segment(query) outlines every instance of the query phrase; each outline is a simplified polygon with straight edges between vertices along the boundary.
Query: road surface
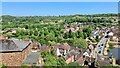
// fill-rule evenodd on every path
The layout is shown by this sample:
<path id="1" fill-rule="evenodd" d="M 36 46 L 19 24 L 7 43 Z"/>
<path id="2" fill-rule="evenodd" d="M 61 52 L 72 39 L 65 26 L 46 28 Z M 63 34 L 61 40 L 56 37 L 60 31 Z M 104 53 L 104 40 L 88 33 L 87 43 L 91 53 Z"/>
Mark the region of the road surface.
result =
<path id="1" fill-rule="evenodd" d="M 105 34 L 98 43 L 95 49 L 94 54 L 97 61 L 98 55 L 100 56 L 103 56 L 103 52 L 107 41 L 109 39 L 104 37 L 108 34 L 106 32 Z"/>

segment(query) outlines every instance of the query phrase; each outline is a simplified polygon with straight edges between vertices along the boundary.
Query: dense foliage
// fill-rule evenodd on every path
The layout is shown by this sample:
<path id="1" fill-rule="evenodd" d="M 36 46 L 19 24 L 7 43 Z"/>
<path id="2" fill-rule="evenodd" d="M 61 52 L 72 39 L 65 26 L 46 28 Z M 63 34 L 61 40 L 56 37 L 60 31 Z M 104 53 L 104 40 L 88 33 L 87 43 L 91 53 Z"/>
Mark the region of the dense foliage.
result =
<path id="1" fill-rule="evenodd" d="M 93 30 L 98 27 L 101 28 L 105 26 L 111 26 L 111 22 L 112 23 L 114 24 L 116 19 L 117 14 L 104 14 L 88 15 L 83 15 L 75 14 L 77 15 L 61 16 L 13 16 L 5 15 L 7 16 L 2 16 L 2 30 L 5 31 L 1 34 L 7 35 L 9 37 L 15 37 L 20 39 L 24 39 L 28 38 L 32 39 L 32 41 L 36 40 L 40 42 L 42 44 L 53 45 L 53 44 L 66 42 L 72 46 L 78 46 L 76 47 L 86 48 L 87 46 L 87 44 L 85 40 L 86 38 L 90 37 Z M 10 28 L 15 28 L 17 30 L 16 33 L 12 33 L 6 30 Z M 76 27 L 80 27 L 78 28 L 80 29 L 75 32 L 73 32 L 72 28 L 76 29 Z M 68 32 L 65 32 L 65 29 L 70 29 Z M 65 24 L 69 25 L 65 28 Z M 97 41 L 99 41 L 98 37 L 96 40 Z M 83 27 L 82 28 L 80 24 L 82 24 Z M 113 19 L 111 18 L 112 16 L 113 18 Z M 78 22 L 77 23 L 77 24 L 74 23 Z"/>
<path id="2" fill-rule="evenodd" d="M 53 51 L 49 52 L 47 51 L 45 52 L 41 52 L 42 57 L 44 58 L 44 63 L 45 61 L 44 65 L 45 67 L 50 66 L 54 66 L 52 67 L 57 66 L 63 66 L 67 65 L 64 59 L 62 58 L 58 58 L 55 56 L 55 52 Z"/>

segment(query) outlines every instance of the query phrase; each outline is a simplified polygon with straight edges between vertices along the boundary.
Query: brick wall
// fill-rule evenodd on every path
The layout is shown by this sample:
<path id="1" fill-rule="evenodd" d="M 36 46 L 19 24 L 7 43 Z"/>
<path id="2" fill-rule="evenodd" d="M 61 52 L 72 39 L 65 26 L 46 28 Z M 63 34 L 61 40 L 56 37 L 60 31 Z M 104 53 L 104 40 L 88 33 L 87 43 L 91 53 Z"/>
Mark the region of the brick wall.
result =
<path id="1" fill-rule="evenodd" d="M 2 62 L 2 64 L 4 64 L 8 66 L 20 66 L 22 63 L 25 58 L 26 60 L 27 55 L 30 53 L 31 49 L 31 45 L 29 46 L 21 52 L 16 52 L 4 53 L 0 53 L 1 57 L 2 55 L 2 60 L 0 62 Z"/>

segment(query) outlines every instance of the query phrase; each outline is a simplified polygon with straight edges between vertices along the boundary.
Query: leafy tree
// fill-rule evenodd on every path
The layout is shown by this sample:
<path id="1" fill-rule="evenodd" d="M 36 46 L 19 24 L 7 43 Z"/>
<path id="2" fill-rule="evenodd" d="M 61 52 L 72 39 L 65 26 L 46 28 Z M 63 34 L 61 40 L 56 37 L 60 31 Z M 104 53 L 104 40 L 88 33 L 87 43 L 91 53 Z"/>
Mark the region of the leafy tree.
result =
<path id="1" fill-rule="evenodd" d="M 114 48 L 113 45 L 114 47 L 113 43 L 108 42 L 109 47 L 110 49 Z"/>
<path id="2" fill-rule="evenodd" d="M 84 36 L 82 32 L 83 31 L 79 31 L 77 32 L 78 34 L 77 38 L 84 38 Z"/>
<path id="3" fill-rule="evenodd" d="M 8 66 L 4 64 L 0 64 L 2 65 L 0 67 L 3 68 L 8 68 Z"/>
<path id="4" fill-rule="evenodd" d="M 44 61 L 45 65 L 44 64 L 45 68 L 47 66 L 53 66 L 51 67 L 58 66 L 62 66 L 66 65 L 66 64 L 63 58 L 56 58 L 55 55 L 55 51 L 53 50 L 50 52 L 42 52 L 41 54 L 44 59 L 45 63 Z"/>
<path id="5" fill-rule="evenodd" d="M 99 35 L 98 37 L 97 35 L 95 40 L 98 42 L 100 41 Z"/>
<path id="6" fill-rule="evenodd" d="M 22 64 L 21 67 L 24 68 L 28 68 L 30 67 L 25 64 Z"/>
<path id="7" fill-rule="evenodd" d="M 28 29 L 28 25 L 25 25 L 25 29 Z"/>
<path id="8" fill-rule="evenodd" d="M 59 35 L 57 38 L 57 41 L 55 42 L 61 42 L 63 39 L 63 37 Z"/>
<path id="9" fill-rule="evenodd" d="M 75 39 L 74 42 L 74 46 L 81 48 L 87 48 L 88 45 L 86 40 L 85 40 L 81 38 L 79 39 Z"/>
<path id="10" fill-rule="evenodd" d="M 82 68 L 80 64 L 75 62 L 72 62 L 67 65 L 68 67 L 69 68 Z"/>
<path id="11" fill-rule="evenodd" d="M 63 34 L 65 35 L 62 37 L 66 39 L 69 38 L 69 33 L 67 32 Z"/>
<path id="12" fill-rule="evenodd" d="M 85 33 L 83 33 L 84 37 L 85 40 L 87 38 L 87 34 Z"/>
<path id="13" fill-rule="evenodd" d="M 69 33 L 69 38 L 72 38 L 72 30 L 70 28 Z"/>
<path id="14" fill-rule="evenodd" d="M 80 64 L 75 62 L 72 62 L 67 65 L 69 66 L 80 66 Z"/>
<path id="15" fill-rule="evenodd" d="M 58 60 L 57 58 L 57 63 L 58 61 L 57 65 L 62 66 L 63 66 L 67 65 L 64 59 L 63 58 L 59 58 Z"/>
<path id="16" fill-rule="evenodd" d="M 41 38 L 43 39 L 39 39 L 39 42 L 42 44 L 46 44 L 46 43 L 45 39 Z"/>
<path id="17" fill-rule="evenodd" d="M 85 28 L 84 27 L 83 32 L 87 34 L 87 38 L 88 37 L 90 36 L 92 31 L 91 28 L 87 28 L 89 27 Z"/>
<path id="18" fill-rule="evenodd" d="M 55 40 L 55 36 L 54 32 L 49 33 L 46 37 L 46 40 L 48 41 L 52 40 L 50 41 Z"/>
<path id="19" fill-rule="evenodd" d="M 47 42 L 51 45 L 56 44 L 56 42 L 54 41 L 49 41 Z"/>

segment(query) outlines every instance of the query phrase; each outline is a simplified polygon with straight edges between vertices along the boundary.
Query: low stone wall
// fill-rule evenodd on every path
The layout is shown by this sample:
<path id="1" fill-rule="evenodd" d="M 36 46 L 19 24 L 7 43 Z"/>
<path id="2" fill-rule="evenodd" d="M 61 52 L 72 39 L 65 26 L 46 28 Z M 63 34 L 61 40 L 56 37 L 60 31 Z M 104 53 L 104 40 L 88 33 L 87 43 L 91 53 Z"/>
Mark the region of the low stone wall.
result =
<path id="1" fill-rule="evenodd" d="M 4 53 L 0 53 L 1 57 L 2 55 L 2 60 L 0 60 L 0 63 L 1 61 L 3 65 L 4 64 L 8 66 L 21 66 L 22 63 L 25 58 L 26 60 L 26 58 L 30 52 L 31 50 L 31 45 L 29 45 L 29 46 L 25 48 L 22 52 L 14 52 Z"/>

